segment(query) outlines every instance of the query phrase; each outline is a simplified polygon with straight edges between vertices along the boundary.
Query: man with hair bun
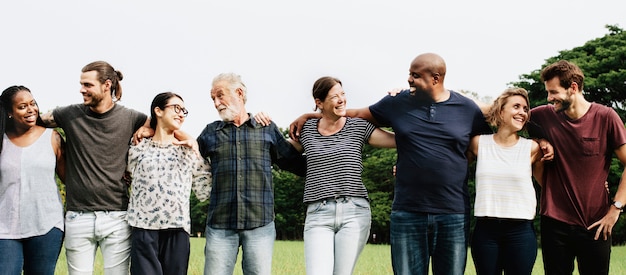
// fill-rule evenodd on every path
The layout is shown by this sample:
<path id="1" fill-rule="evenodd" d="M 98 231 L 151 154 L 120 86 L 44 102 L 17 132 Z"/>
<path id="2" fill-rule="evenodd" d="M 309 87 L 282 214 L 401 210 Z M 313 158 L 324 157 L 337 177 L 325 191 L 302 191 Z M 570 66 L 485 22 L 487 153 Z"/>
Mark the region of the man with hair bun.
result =
<path id="1" fill-rule="evenodd" d="M 92 274 L 94 270 L 94 257 L 99 246 L 103 255 L 104 274 L 117 275 L 129 273 L 130 253 L 131 244 L 130 240 L 131 230 L 126 219 L 126 212 L 129 200 L 128 184 L 124 177 L 129 143 L 134 132 L 144 125 L 149 125 L 146 114 L 115 104 L 122 98 L 122 90 L 119 82 L 124 78 L 122 74 L 105 61 L 95 61 L 83 67 L 80 80 L 83 103 L 59 107 L 41 117 L 48 127 L 59 127 L 63 129 L 67 140 L 66 211 L 65 218 L 65 247 L 69 274 Z"/>

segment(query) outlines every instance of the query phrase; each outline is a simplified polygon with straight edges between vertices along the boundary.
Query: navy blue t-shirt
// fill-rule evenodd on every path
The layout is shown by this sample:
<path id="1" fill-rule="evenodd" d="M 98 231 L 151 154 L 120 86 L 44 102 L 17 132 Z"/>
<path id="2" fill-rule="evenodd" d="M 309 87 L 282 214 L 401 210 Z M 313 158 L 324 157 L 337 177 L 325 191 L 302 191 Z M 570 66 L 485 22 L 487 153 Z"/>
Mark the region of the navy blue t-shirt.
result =
<path id="1" fill-rule="evenodd" d="M 467 186 L 468 163 L 465 155 L 471 136 L 492 132 L 478 106 L 471 99 L 450 90 L 450 98 L 442 102 L 434 102 L 428 98 L 409 95 L 409 90 L 405 90 L 395 96 L 387 96 L 368 108 L 377 122 L 384 126 L 391 126 L 395 132 L 398 155 L 394 203 L 392 209 L 413 212 L 441 214 L 466 213 L 469 209 L 469 197 Z"/>

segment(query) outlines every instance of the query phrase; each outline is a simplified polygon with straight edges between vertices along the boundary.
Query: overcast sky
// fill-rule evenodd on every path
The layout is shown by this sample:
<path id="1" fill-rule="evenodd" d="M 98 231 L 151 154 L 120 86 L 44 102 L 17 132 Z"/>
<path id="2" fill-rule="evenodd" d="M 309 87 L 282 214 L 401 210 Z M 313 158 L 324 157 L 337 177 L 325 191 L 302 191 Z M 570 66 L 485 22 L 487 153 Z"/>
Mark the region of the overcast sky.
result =
<path id="1" fill-rule="evenodd" d="M 279 126 L 285 128 L 299 115 L 313 110 L 312 85 L 318 77 L 329 75 L 342 79 L 348 98 L 348 107 L 359 108 L 374 104 L 393 87 L 405 87 L 411 60 L 420 53 L 433 52 L 440 54 L 447 62 L 446 88 L 472 91 L 482 96 L 496 96 L 521 75 L 540 68 L 546 59 L 608 33 L 605 24 L 611 24 L 626 28 L 626 1 L 598 0 L 438 1 L 402 0 L 364 1 L 321 0 L 307 1 L 289 0 L 241 1 L 187 0 L 165 1 L 144 0 L 70 1 L 27 0 L 0 2 L 0 86 L 2 90 L 11 85 L 25 85 L 31 89 L 42 111 L 82 101 L 79 82 L 80 68 L 95 60 L 107 61 L 124 74 L 122 104 L 148 114 L 150 102 L 157 93 L 173 90 L 182 96 L 190 113 L 182 129 L 194 136 L 198 135 L 206 124 L 219 118 L 210 98 L 210 87 L 213 76 L 223 72 L 240 73 L 248 89 L 247 111 L 254 112 L 267 111 Z"/>

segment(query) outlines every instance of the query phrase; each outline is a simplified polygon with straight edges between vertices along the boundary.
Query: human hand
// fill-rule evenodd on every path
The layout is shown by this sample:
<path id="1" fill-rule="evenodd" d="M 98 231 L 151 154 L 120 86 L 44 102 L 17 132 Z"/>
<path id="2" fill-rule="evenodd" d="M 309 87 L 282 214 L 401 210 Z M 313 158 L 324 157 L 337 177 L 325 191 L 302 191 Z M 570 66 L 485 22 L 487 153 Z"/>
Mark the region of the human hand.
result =
<path id="1" fill-rule="evenodd" d="M 154 131 L 152 128 L 145 126 L 143 126 L 139 128 L 133 135 L 132 141 L 133 145 L 137 145 L 143 138 L 150 137 L 154 136 Z"/>
<path id="2" fill-rule="evenodd" d="M 300 131 L 308 118 L 306 114 L 299 117 L 293 122 L 290 124 L 289 129 L 289 134 L 290 138 L 294 140 L 299 142 Z"/>
<path id="3" fill-rule="evenodd" d="M 395 96 L 401 92 L 401 91 L 405 89 L 406 88 L 393 88 L 392 90 L 388 91 L 387 90 L 388 95 L 393 97 L 394 96 Z"/>
<path id="4" fill-rule="evenodd" d="M 253 117 L 256 122 L 264 126 L 266 126 L 270 125 L 271 121 L 270 115 L 263 112 L 260 112 L 256 114 Z"/>
<path id="5" fill-rule="evenodd" d="M 543 156 L 541 159 L 541 161 L 550 161 L 554 159 L 554 149 L 552 145 L 546 140 L 544 139 L 539 139 L 538 142 L 542 151 L 543 155 Z"/>
<path id="6" fill-rule="evenodd" d="M 607 238 L 611 235 L 612 229 L 615 224 L 619 218 L 620 210 L 611 206 L 609 210 L 605 216 L 600 220 L 594 223 L 586 229 L 591 230 L 592 228 L 597 227 L 595 236 L 593 240 L 598 240 L 602 233 L 603 240 L 607 240 Z"/>
<path id="7" fill-rule="evenodd" d="M 193 139 L 189 139 L 185 140 L 177 140 L 173 141 L 173 144 L 187 147 L 192 148 L 197 155 L 200 155 L 199 150 L 199 146 L 197 140 Z"/>

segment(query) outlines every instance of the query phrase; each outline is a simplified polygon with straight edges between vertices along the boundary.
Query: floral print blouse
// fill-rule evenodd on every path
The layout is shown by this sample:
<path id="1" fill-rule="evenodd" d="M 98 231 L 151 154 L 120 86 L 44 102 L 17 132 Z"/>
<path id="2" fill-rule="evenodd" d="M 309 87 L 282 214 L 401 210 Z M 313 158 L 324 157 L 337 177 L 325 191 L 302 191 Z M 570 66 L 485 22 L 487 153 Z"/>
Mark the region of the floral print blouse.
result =
<path id="1" fill-rule="evenodd" d="M 161 144 L 154 142 L 149 138 L 144 138 L 139 144 L 131 146 L 129 150 L 127 170 L 131 177 L 131 189 L 130 200 L 127 213 L 127 218 L 129 225 L 134 227 L 153 230 L 178 228 L 182 228 L 189 233 L 191 225 L 189 209 L 190 194 L 192 189 L 199 200 L 203 201 L 209 198 L 211 187 L 211 175 L 209 163 L 190 148 L 178 145 L 168 144 Z"/>

